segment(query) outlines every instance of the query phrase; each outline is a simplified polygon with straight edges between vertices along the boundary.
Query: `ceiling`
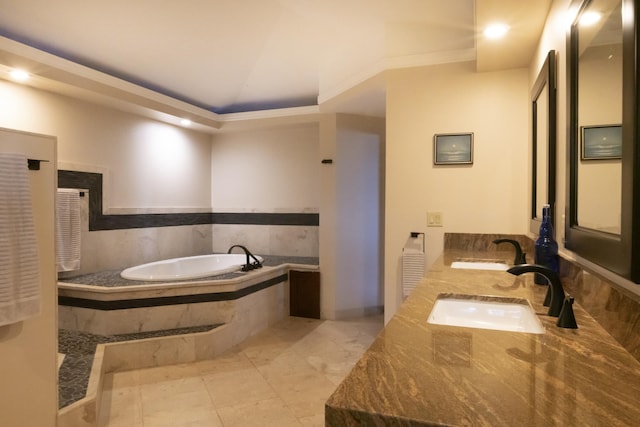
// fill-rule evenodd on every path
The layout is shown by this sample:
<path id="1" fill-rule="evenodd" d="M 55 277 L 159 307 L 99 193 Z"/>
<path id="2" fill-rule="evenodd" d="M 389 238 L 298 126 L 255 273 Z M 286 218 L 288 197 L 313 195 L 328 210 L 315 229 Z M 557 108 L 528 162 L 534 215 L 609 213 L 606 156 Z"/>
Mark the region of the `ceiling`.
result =
<path id="1" fill-rule="evenodd" d="M 332 110 L 384 116 L 384 79 L 379 78 L 385 70 L 450 62 L 476 60 L 478 72 L 528 66 L 534 53 L 551 1 L 491 0 L 197 0 L 180 1 L 136 0 L 87 1 L 83 0 L 0 0 L 0 65 L 5 67 L 24 66 L 43 69 L 42 76 L 91 91 L 96 81 L 130 93 L 135 85 L 164 98 L 180 101 L 174 103 L 215 119 L 241 113 L 297 107 L 328 107 Z M 477 35 L 487 23 L 494 20 L 504 20 L 512 27 L 508 39 L 500 42 L 487 42 Z M 94 84 L 76 82 L 64 73 L 92 80 Z M 115 96 L 103 87 L 101 97 Z"/>

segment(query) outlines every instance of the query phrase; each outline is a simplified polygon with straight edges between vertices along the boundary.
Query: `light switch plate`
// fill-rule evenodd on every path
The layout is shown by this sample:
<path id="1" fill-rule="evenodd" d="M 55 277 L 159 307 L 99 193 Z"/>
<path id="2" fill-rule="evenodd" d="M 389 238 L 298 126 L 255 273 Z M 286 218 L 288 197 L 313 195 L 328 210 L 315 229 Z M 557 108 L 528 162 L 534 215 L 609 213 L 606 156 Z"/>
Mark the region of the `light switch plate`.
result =
<path id="1" fill-rule="evenodd" d="M 430 227 L 442 227 L 443 225 L 443 217 L 442 212 L 427 212 L 427 226 Z"/>

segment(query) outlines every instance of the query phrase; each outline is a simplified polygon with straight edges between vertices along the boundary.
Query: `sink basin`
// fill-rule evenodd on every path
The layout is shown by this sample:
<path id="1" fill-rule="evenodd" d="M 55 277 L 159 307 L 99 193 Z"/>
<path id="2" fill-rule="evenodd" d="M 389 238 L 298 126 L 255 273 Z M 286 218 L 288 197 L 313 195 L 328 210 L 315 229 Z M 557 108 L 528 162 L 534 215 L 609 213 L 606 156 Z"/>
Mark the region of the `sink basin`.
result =
<path id="1" fill-rule="evenodd" d="M 510 266 L 504 262 L 496 261 L 487 261 L 483 260 L 471 261 L 464 261 L 455 261 L 451 263 L 451 268 L 458 269 L 468 269 L 485 270 L 489 270 L 506 271 Z"/>
<path id="2" fill-rule="evenodd" d="M 437 299 L 427 321 L 427 323 L 453 326 L 542 334 L 544 333 L 544 327 L 526 299 L 487 296 L 452 294 L 440 294 Z"/>

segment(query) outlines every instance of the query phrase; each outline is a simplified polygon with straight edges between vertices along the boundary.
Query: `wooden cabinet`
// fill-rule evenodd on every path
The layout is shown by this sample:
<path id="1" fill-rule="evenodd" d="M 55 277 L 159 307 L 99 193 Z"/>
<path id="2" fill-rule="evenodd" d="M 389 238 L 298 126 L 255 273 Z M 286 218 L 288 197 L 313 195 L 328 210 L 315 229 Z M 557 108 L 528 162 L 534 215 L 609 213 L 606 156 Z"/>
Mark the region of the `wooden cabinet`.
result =
<path id="1" fill-rule="evenodd" d="M 290 271 L 289 279 L 290 285 L 290 293 L 289 297 L 290 305 L 290 316 L 302 317 L 320 319 L 320 273 L 316 271 Z"/>

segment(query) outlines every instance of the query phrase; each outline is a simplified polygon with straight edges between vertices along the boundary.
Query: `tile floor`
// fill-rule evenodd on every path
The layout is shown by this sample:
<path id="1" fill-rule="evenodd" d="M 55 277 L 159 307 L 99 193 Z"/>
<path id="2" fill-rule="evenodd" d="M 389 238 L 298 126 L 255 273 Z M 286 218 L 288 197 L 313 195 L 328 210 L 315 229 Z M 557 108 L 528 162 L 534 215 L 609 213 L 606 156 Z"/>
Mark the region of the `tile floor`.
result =
<path id="1" fill-rule="evenodd" d="M 290 317 L 214 359 L 193 363 L 115 373 L 105 376 L 100 427 L 169 427 L 296 426 L 324 426 L 324 403 L 383 327 L 383 315 L 344 321 L 326 321 Z"/>

